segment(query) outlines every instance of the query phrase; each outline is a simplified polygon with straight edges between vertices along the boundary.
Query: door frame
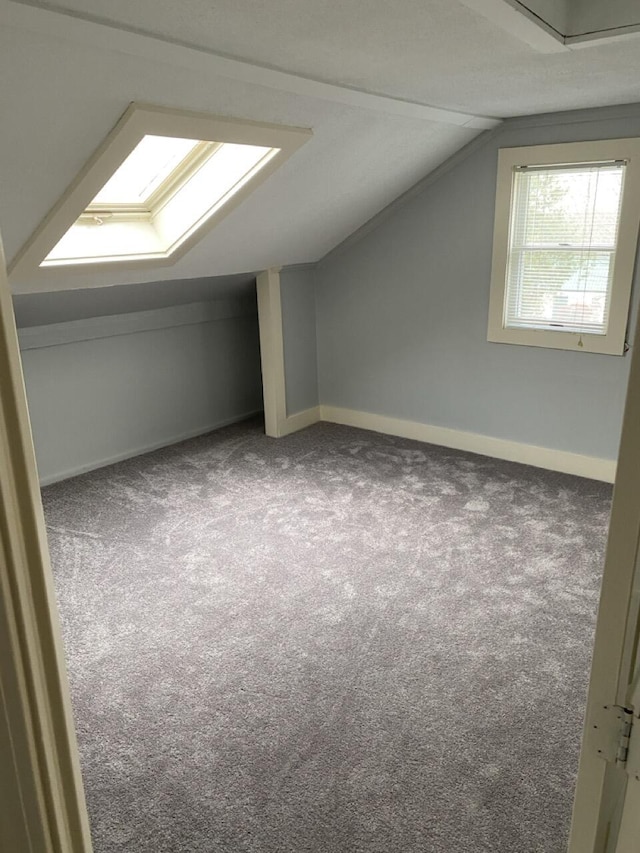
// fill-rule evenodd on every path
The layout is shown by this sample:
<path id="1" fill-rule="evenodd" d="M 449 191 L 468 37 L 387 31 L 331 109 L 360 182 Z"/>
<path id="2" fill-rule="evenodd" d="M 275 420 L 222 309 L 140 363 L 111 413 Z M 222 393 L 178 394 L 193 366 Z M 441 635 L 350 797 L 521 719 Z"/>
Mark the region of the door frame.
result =
<path id="1" fill-rule="evenodd" d="M 2 248 L 0 240 L 0 649 L 0 748 L 10 760 L 0 762 L 0 796 L 4 805 L 0 822 L 0 848 L 35 853 L 91 853 L 92 848 L 55 595 L 13 309 Z"/>
<path id="2" fill-rule="evenodd" d="M 628 708 L 631 700 L 628 690 L 636 663 L 640 599 L 637 593 L 640 568 L 640 316 L 639 312 L 634 342 L 630 352 L 631 360 L 615 485 L 594 644 L 594 648 L 578 775 L 575 794 L 569 853 L 603 853 L 616 843 L 617 824 L 624 806 L 626 773 L 612 761 L 604 758 L 603 735 L 615 738 L 619 727 L 616 709 Z"/>

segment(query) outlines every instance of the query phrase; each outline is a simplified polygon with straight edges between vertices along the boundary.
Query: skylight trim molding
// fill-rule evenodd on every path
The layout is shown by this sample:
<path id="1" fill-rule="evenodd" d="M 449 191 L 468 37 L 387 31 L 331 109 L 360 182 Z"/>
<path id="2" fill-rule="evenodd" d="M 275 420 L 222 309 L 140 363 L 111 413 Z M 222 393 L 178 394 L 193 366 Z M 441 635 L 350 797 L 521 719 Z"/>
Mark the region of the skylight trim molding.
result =
<path id="1" fill-rule="evenodd" d="M 132 103 L 59 200 L 10 263 L 8 269 L 12 282 L 65 274 L 149 268 L 172 265 L 273 173 L 313 135 L 310 129 L 276 125 L 209 115 L 138 103 Z M 123 261 L 101 260 L 41 264 L 62 238 L 89 208 L 92 201 L 145 135 L 191 138 L 206 142 L 233 143 L 281 149 L 256 173 L 251 169 L 251 176 L 233 196 L 217 208 L 200 227 L 192 226 L 184 237 L 176 241 L 179 245 L 169 256 L 164 252 L 153 252 L 147 256 Z M 124 205 L 123 215 L 136 214 L 143 222 L 146 218 L 145 205 Z M 192 174 L 202 166 L 203 160 L 198 156 L 192 165 Z M 96 205 L 88 213 L 93 213 L 111 206 Z M 154 209 L 161 210 L 163 198 L 159 198 Z"/>

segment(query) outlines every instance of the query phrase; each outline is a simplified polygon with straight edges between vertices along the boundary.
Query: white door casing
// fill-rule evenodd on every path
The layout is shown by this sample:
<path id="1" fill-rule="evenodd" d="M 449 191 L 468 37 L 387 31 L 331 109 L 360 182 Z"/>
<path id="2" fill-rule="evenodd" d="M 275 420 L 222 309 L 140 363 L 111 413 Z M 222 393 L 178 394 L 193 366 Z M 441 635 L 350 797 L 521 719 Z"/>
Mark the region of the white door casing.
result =
<path id="1" fill-rule="evenodd" d="M 640 781 L 628 773 L 629 766 L 615 760 L 624 709 L 631 712 L 626 718 L 633 720 L 632 741 L 636 746 L 640 737 L 638 674 L 638 647 L 640 582 L 640 316 L 631 353 L 631 363 L 601 594 L 594 647 L 590 685 L 574 807 L 569 853 L 637 853 L 640 849 Z"/>
<path id="2" fill-rule="evenodd" d="M 0 788 L 0 849 L 14 853 L 91 853 L 91 843 L 51 572 L 41 500 L 13 311 L 2 248 L 0 244 L 0 650 Z"/>

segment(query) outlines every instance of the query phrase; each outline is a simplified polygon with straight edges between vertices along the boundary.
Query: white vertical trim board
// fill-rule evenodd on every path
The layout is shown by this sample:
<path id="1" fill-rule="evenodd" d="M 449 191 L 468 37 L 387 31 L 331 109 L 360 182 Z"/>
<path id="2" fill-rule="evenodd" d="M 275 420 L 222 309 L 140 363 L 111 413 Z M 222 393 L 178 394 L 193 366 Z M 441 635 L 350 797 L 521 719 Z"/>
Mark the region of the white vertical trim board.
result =
<path id="1" fill-rule="evenodd" d="M 286 396 L 280 279 L 280 268 L 271 268 L 260 273 L 256 278 L 262 375 L 265 422 L 265 431 L 268 436 L 276 438 L 283 434 L 283 426 L 286 419 Z"/>
<path id="2" fill-rule="evenodd" d="M 568 853 L 636 853 L 640 828 L 640 784 L 633 771 L 633 752 L 640 722 L 638 703 L 638 635 L 640 627 L 639 601 L 640 583 L 640 350 L 633 346 L 620 443 L 619 471 L 614 490 L 594 644 L 589 688 Z M 629 740 L 626 766 L 617 761 L 617 746 L 621 744 L 617 712 L 609 713 L 614 708 L 631 710 L 633 722 Z M 607 741 L 615 746 L 612 755 L 607 748 Z M 640 316 L 634 334 L 640 336 Z"/>
<path id="3" fill-rule="evenodd" d="M 279 438 L 305 428 L 320 420 L 320 407 L 315 407 L 287 416 L 283 329 L 282 322 L 280 268 L 272 268 L 259 274 L 256 280 L 257 291 L 265 425 L 265 435 L 274 438 Z"/>
<path id="4" fill-rule="evenodd" d="M 0 848 L 8 853 L 91 853 L 92 847 L 54 589 L 13 310 L 0 240 L 0 648 L 0 742 L 4 749 L 0 762 Z"/>
<path id="5" fill-rule="evenodd" d="M 465 451 L 592 479 L 611 483 L 615 481 L 616 461 L 512 441 L 469 432 L 332 406 L 320 405 L 321 420 Z"/>

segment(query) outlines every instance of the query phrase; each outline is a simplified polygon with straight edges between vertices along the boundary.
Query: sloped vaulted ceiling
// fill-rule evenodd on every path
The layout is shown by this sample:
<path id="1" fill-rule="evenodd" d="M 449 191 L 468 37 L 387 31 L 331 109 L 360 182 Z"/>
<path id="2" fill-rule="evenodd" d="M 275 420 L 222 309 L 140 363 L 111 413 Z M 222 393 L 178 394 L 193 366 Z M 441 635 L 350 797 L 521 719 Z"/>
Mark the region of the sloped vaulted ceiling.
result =
<path id="1" fill-rule="evenodd" d="M 458 0 L 322 0 L 275 0 L 269 3 L 240 0 L 140 0 L 71 0 L 44 2 L 0 1 L 0 111 L 0 224 L 7 257 L 10 261 L 133 100 L 227 116 L 312 128 L 314 138 L 180 261 L 162 271 L 74 274 L 52 272 L 37 281 L 11 281 L 15 292 L 224 275 L 318 259 L 467 142 L 504 116 L 640 100 L 640 53 L 637 42 L 592 47 L 584 51 L 543 55 Z"/>

